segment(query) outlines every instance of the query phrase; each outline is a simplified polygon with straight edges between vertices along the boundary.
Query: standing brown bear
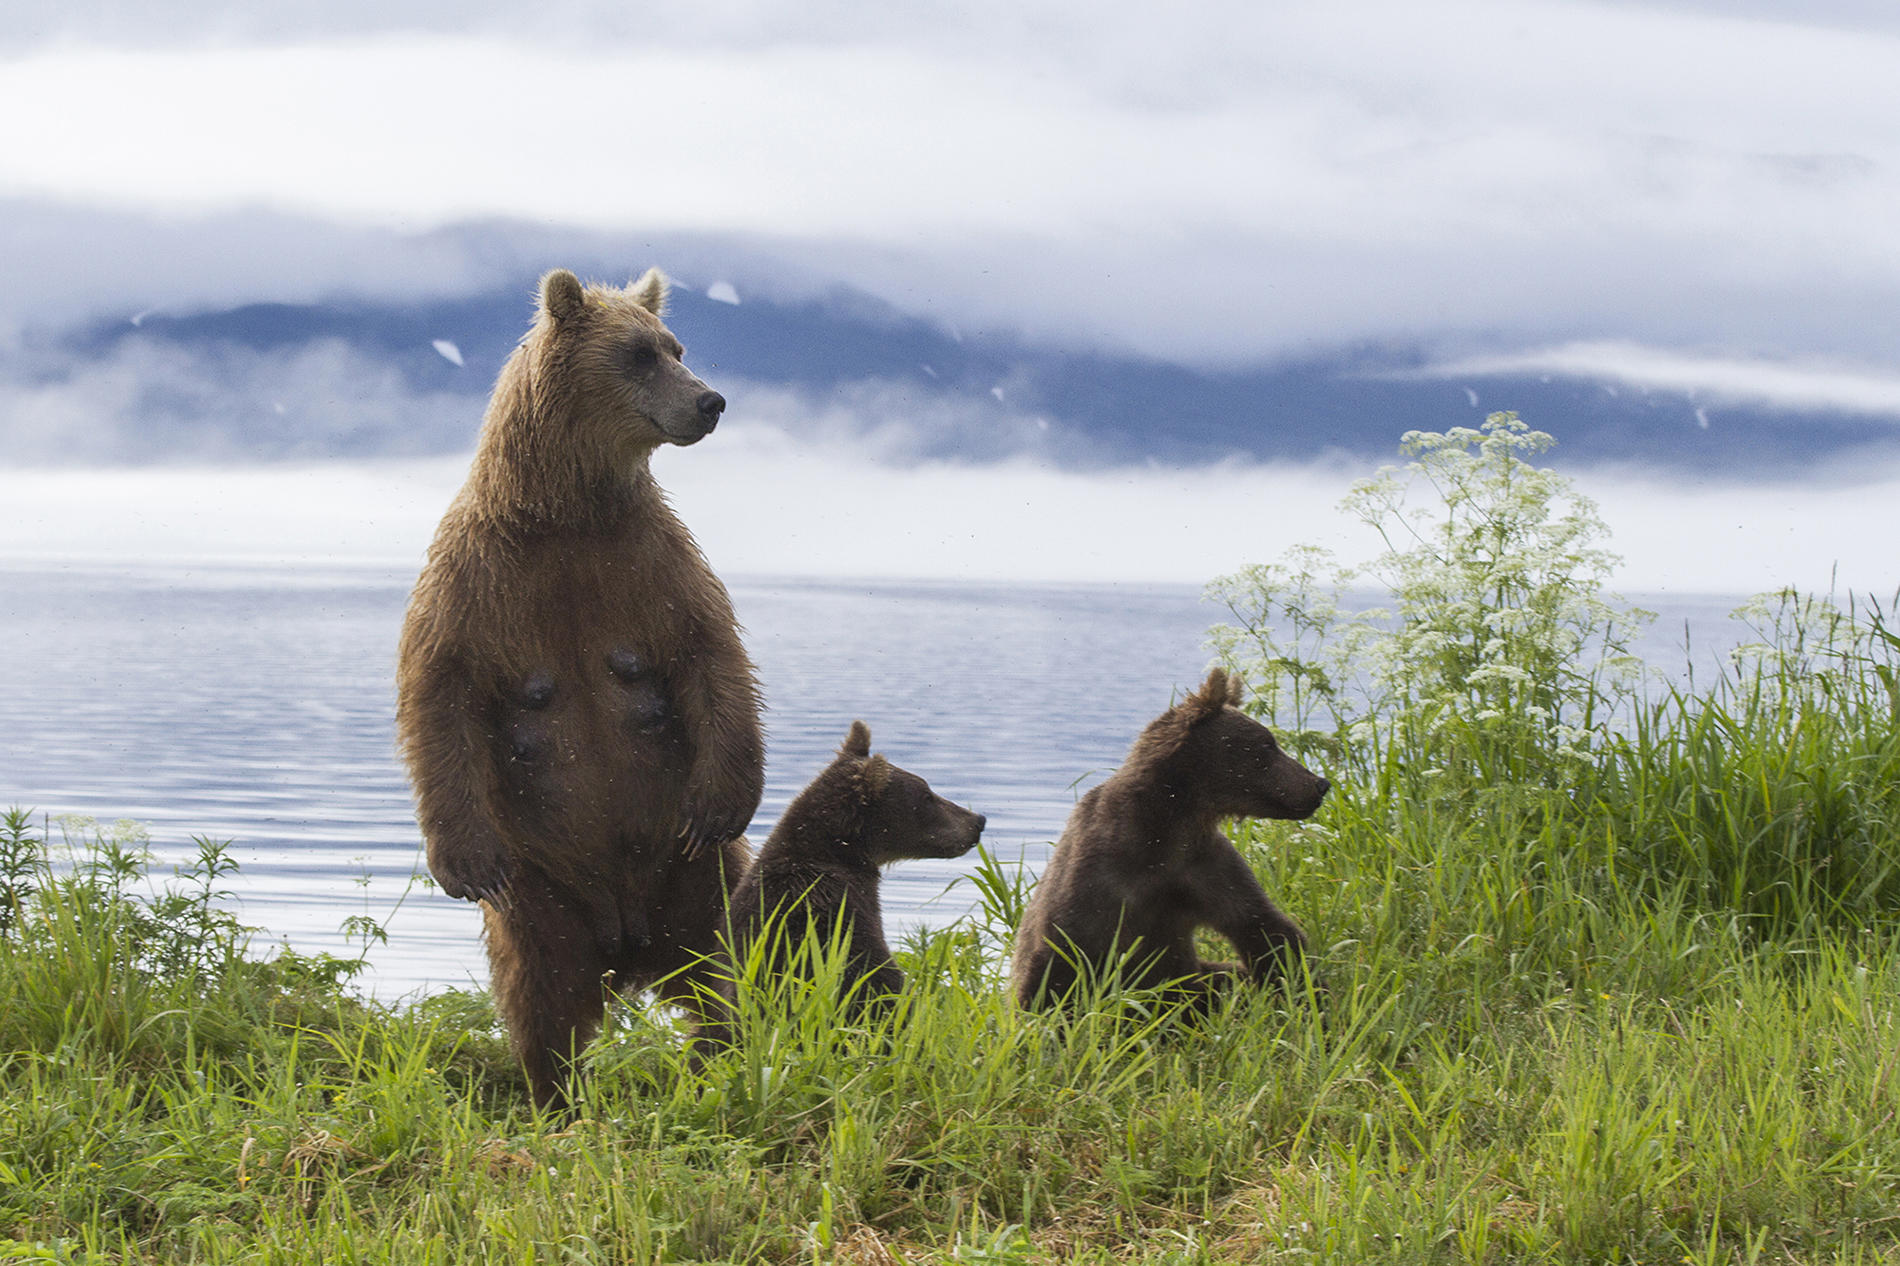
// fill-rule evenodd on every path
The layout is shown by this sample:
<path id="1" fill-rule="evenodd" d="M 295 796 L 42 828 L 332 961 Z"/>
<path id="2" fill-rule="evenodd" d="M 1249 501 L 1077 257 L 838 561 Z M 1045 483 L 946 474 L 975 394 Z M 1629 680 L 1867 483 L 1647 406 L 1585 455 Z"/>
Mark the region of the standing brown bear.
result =
<path id="1" fill-rule="evenodd" d="M 1085 974 L 1106 974 L 1121 965 L 1123 985 L 1151 987 L 1173 982 L 1202 1002 L 1237 972 L 1235 965 L 1203 962 L 1195 953 L 1195 931 L 1209 927 L 1231 941 L 1249 979 L 1273 980 L 1298 963 L 1305 940 L 1298 926 L 1275 906 L 1236 849 L 1216 827 L 1226 817 L 1306 818 L 1318 808 L 1330 785 L 1283 752 L 1268 729 L 1239 710 L 1240 684 L 1214 668 L 1200 689 L 1147 726 L 1116 773 L 1078 801 L 1031 898 L 1015 944 L 1011 984 L 1021 1005 L 1037 1008 L 1062 999 Z"/>
<path id="2" fill-rule="evenodd" d="M 772 926 L 780 939 L 765 960 L 774 972 L 788 968 L 801 943 L 826 943 L 835 932 L 842 935 L 848 960 L 842 987 L 851 991 L 858 1007 L 903 989 L 904 975 L 892 961 L 881 920 L 879 877 L 880 867 L 901 859 L 958 857 L 977 845 L 986 818 L 937 795 L 923 779 L 871 753 L 869 728 L 854 721 L 837 757 L 790 804 L 732 897 L 728 940 L 733 964 L 743 965 L 759 936 Z M 702 1030 L 702 1050 L 731 1036 L 722 1023 Z M 721 985 L 728 1006 L 735 992 L 730 979 Z"/>
<path id="3" fill-rule="evenodd" d="M 467 482 L 441 522 L 405 618 L 398 673 L 398 735 L 414 785 L 430 870 L 448 895 L 481 902 L 495 999 L 539 1104 L 562 1105 L 570 1060 L 595 1032 L 604 1011 L 603 983 L 633 992 L 659 982 L 668 998 L 690 997 L 691 982 L 674 974 L 714 950 L 725 899 L 749 855 L 742 835 L 760 800 L 764 764 L 759 691 L 725 591 L 652 477 L 648 458 L 660 444 L 692 445 L 714 429 L 726 402 L 682 364 L 682 346 L 661 321 L 668 283 L 656 268 L 625 289 L 583 284 L 565 269 L 543 278 L 536 321 L 500 373 Z"/>

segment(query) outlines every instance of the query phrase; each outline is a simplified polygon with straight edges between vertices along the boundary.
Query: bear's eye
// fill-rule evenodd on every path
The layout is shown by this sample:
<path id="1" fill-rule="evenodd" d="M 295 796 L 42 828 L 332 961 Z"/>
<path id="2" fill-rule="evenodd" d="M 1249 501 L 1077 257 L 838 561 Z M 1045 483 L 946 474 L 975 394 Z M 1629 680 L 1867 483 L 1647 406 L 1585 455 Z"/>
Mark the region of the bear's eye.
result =
<path id="1" fill-rule="evenodd" d="M 660 356 L 655 348 L 647 344 L 640 344 L 631 349 L 628 360 L 631 370 L 636 373 L 648 373 L 655 367 Z"/>

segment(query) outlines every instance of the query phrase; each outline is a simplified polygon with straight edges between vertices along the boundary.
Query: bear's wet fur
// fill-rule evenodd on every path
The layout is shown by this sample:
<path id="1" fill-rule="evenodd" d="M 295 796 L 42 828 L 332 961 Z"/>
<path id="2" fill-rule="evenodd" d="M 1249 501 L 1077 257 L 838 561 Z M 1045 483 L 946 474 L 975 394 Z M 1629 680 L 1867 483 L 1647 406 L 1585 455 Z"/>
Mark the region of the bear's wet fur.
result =
<path id="1" fill-rule="evenodd" d="M 854 722 L 836 758 L 790 804 L 732 895 L 728 939 L 732 964 L 745 965 L 757 939 L 769 929 L 774 939 L 763 958 L 766 972 L 787 971 L 804 943 L 826 944 L 835 934 L 843 937 L 847 963 L 842 984 L 854 1009 L 901 991 L 905 976 L 892 961 L 882 923 L 879 893 L 880 867 L 904 859 L 961 857 L 978 843 L 986 818 L 937 795 L 922 778 L 872 754 L 870 730 L 860 721 Z M 725 1024 L 702 1029 L 700 1048 L 707 1051 L 731 1036 Z M 729 1003 L 735 989 L 727 979 L 723 991 Z"/>
<path id="2" fill-rule="evenodd" d="M 585 284 L 559 269 L 542 278 L 537 318 L 498 376 L 467 482 L 442 519 L 407 612 L 398 660 L 398 736 L 415 790 L 429 868 L 447 895 L 481 902 L 495 1000 L 539 1105 L 562 1105 L 571 1060 L 599 1027 L 607 986 L 633 992 L 658 983 L 666 998 L 690 999 L 693 973 L 716 946 L 729 890 L 750 857 L 742 835 L 761 798 L 764 754 L 756 673 L 742 645 L 728 595 L 650 473 L 649 456 L 660 444 L 694 444 L 714 428 L 726 402 L 682 364 L 682 346 L 661 321 L 668 283 L 656 269 L 624 288 Z"/>
<path id="3" fill-rule="evenodd" d="M 1330 785 L 1282 751 L 1269 730 L 1239 709 L 1240 683 L 1216 668 L 1197 691 L 1147 726 L 1116 773 L 1080 798 L 1036 886 L 1015 942 L 1011 987 L 1022 1006 L 1034 1008 L 1061 1001 L 1083 981 L 1113 975 L 1125 986 L 1171 986 L 1200 1003 L 1238 973 L 1262 982 L 1279 978 L 1298 965 L 1306 941 L 1298 925 L 1274 905 L 1245 861 L 1217 827 L 1228 817 L 1306 818 L 1318 809 Z M 1238 965 L 1202 961 L 1195 951 L 1194 934 L 1205 927 L 1229 939 L 1241 960 Z"/>

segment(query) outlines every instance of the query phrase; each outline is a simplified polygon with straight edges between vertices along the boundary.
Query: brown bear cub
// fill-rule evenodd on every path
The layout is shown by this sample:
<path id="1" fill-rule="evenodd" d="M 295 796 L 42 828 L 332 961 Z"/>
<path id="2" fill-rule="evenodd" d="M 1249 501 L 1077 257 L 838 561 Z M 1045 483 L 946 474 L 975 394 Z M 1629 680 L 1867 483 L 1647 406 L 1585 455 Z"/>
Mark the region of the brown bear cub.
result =
<path id="1" fill-rule="evenodd" d="M 757 939 L 776 925 L 776 942 L 766 960 L 776 972 L 788 968 L 802 943 L 826 944 L 835 933 L 844 937 L 847 965 L 843 984 L 855 1009 L 902 990 L 905 976 L 893 962 L 883 930 L 879 897 L 879 868 L 900 859 L 961 857 L 978 843 L 986 818 L 938 796 L 923 779 L 870 752 L 870 732 L 862 721 L 854 722 L 836 759 L 792 801 L 733 894 L 730 912 L 730 963 L 744 965 Z M 701 1032 L 702 1051 L 730 1037 L 725 1025 L 708 1025 Z M 728 979 L 721 988 L 729 1005 L 735 989 Z"/>
<path id="2" fill-rule="evenodd" d="M 1297 964 L 1305 948 L 1300 928 L 1273 904 L 1237 850 L 1216 828 L 1227 817 L 1307 818 L 1318 808 L 1330 785 L 1283 752 L 1268 729 L 1238 709 L 1240 684 L 1215 668 L 1200 689 L 1147 726 L 1116 773 L 1079 800 L 1036 887 L 1015 943 L 1011 985 L 1021 1005 L 1034 1008 L 1061 1001 L 1083 978 L 1119 971 L 1122 985 L 1152 987 L 1168 984 L 1202 1004 L 1239 970 L 1255 981 L 1275 980 Z M 1195 951 L 1194 933 L 1205 926 L 1230 940 L 1241 959 L 1239 967 L 1202 961 Z"/>
<path id="3" fill-rule="evenodd" d="M 407 612 L 398 665 L 398 725 L 431 871 L 447 895 L 481 902 L 495 1000 L 540 1105 L 561 1105 L 570 1061 L 595 1032 L 604 1011 L 603 982 L 629 992 L 659 984 L 667 998 L 692 997 L 691 970 L 714 950 L 729 890 L 750 855 L 742 835 L 759 802 L 764 772 L 759 690 L 726 592 L 649 472 L 649 455 L 662 444 L 691 445 L 713 431 L 726 402 L 683 365 L 681 344 L 660 320 L 668 283 L 656 269 L 626 288 L 587 285 L 562 269 L 543 278 L 536 320 L 499 375 L 467 481 L 441 522 Z"/>

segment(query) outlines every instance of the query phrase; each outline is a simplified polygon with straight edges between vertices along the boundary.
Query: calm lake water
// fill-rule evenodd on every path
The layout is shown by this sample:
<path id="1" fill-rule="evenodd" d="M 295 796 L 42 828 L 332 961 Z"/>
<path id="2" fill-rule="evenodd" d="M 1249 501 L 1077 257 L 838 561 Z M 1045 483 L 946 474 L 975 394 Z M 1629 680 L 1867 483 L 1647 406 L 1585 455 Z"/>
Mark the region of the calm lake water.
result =
<path id="1" fill-rule="evenodd" d="M 0 691 L 8 719 L 0 738 L 0 804 L 145 824 L 160 873 L 191 854 L 193 835 L 230 840 L 241 869 L 228 886 L 260 942 L 285 941 L 304 951 L 354 952 L 340 932 L 344 919 L 364 913 L 386 925 L 390 941 L 373 949 L 365 982 L 381 998 L 486 980 L 476 909 L 411 881 L 423 863 L 407 784 L 393 748 L 393 669 L 398 628 L 413 574 L 351 568 L 268 570 L 206 566 L 121 571 L 57 567 L 0 569 Z M 1205 674 L 1205 631 L 1224 614 L 1192 588 L 967 586 L 948 583 L 740 581 L 729 586 L 767 695 L 768 764 L 764 802 L 749 834 L 759 843 L 791 797 L 826 763 L 855 717 L 871 726 L 875 748 L 990 820 L 984 839 L 999 856 L 1039 862 L 1079 793 L 1111 772 L 1139 728 Z M 890 929 L 952 921 L 974 904 L 964 860 L 902 863 L 886 872 L 884 893 Z M 1734 643 L 1730 598 L 1645 601 L 1661 613 L 1646 649 L 1656 665 L 1680 664 L 1684 621 L 1701 647 Z"/>

